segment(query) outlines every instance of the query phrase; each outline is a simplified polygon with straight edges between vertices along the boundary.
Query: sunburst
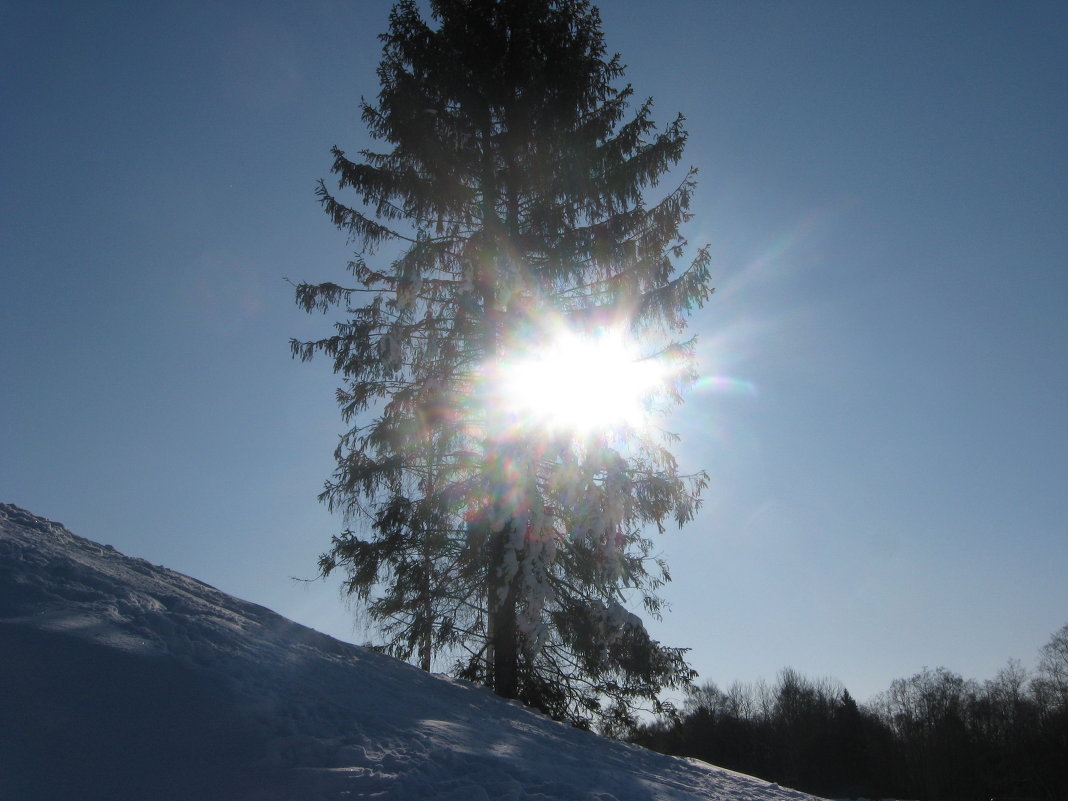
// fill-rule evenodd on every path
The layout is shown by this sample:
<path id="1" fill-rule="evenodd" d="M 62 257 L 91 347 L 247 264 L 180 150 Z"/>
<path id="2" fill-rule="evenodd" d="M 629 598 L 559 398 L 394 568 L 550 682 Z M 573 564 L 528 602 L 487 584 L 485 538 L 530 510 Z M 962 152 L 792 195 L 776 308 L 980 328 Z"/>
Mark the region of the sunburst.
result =
<path id="1" fill-rule="evenodd" d="M 666 379 L 666 369 L 659 359 L 642 357 L 636 346 L 618 329 L 592 335 L 584 335 L 571 332 L 557 332 L 547 342 L 524 349 L 522 355 L 501 365 L 497 376 L 499 384 L 496 396 L 502 410 L 513 423 L 557 431 L 564 430 L 580 434 L 617 426 L 640 427 L 647 420 L 649 401 Z"/>

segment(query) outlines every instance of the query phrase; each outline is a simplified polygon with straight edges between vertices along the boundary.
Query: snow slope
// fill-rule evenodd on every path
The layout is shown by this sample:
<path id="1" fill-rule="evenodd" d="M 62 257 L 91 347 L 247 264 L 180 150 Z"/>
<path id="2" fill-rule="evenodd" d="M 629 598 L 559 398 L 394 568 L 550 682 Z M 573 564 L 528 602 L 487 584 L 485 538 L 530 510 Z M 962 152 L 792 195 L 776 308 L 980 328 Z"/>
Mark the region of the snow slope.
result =
<path id="1" fill-rule="evenodd" d="M 0 799 L 12 801 L 153 799 L 163 801 L 360 799 L 451 799 L 455 801 L 678 801 L 693 799 L 803 800 L 810 796 L 696 761 L 664 756 L 567 727 L 472 685 L 424 673 L 402 662 L 331 638 L 188 577 L 78 537 L 63 527 L 11 505 L 0 504 Z"/>

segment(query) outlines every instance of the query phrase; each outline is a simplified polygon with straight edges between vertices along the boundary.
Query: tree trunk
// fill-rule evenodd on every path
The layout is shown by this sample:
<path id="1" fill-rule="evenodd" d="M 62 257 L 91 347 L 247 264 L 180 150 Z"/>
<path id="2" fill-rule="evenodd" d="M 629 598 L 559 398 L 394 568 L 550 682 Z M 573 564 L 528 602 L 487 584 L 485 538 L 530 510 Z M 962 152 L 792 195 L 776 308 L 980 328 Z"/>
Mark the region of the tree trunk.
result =
<path id="1" fill-rule="evenodd" d="M 420 668 L 426 672 L 430 672 L 432 659 L 433 612 L 432 599 L 431 576 L 432 567 L 429 552 L 424 552 L 423 568 L 424 572 L 424 582 L 422 603 L 423 607 L 422 613 L 424 618 L 423 629 L 420 635 Z"/>
<path id="2" fill-rule="evenodd" d="M 516 624 L 516 577 L 511 577 L 505 586 L 501 573 L 505 544 L 511 536 L 511 523 L 496 534 L 491 569 L 493 578 L 490 591 L 492 663 L 492 686 L 495 693 L 504 698 L 516 698 L 518 693 L 518 640 Z"/>

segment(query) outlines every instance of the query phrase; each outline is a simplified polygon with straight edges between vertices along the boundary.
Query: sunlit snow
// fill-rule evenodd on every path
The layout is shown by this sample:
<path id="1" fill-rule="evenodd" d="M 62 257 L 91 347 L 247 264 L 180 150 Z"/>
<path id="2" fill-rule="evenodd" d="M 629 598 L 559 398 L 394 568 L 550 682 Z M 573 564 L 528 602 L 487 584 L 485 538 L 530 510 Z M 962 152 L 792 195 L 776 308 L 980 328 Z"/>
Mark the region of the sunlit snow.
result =
<path id="1" fill-rule="evenodd" d="M 372 651 L 335 640 L 188 577 L 87 540 L 15 506 L 0 504 L 0 797 L 6 801 L 143 801 L 300 801 L 371 798 L 416 801 L 697 801 L 806 799 L 811 797 L 693 760 L 665 756 L 570 728 L 472 685 L 432 675 Z"/>

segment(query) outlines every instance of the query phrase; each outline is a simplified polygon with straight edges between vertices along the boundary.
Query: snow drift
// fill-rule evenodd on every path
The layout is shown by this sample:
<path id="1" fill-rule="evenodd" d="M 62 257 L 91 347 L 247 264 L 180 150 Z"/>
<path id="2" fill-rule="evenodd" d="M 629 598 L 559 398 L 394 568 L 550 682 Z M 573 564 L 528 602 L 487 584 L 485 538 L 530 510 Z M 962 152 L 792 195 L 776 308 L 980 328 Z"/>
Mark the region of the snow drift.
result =
<path id="1" fill-rule="evenodd" d="M 542 801 L 795 800 L 811 797 L 696 761 L 664 756 L 564 726 L 476 686 L 427 674 L 394 659 L 334 639 L 178 573 L 87 540 L 15 506 L 0 503 L 0 798 L 12 801 L 153 799 L 163 801 L 356 799 L 360 798 Z"/>

